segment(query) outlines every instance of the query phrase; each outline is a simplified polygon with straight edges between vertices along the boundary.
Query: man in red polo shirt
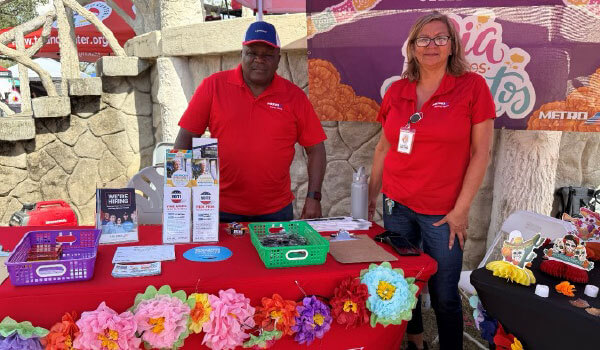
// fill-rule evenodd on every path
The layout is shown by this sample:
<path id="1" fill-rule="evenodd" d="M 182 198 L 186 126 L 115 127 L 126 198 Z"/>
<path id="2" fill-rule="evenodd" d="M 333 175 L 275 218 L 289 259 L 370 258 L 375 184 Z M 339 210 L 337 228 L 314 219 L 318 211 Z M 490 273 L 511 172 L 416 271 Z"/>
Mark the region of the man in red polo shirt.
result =
<path id="1" fill-rule="evenodd" d="M 320 192 L 326 165 L 326 156 L 323 142 L 326 137 L 319 120 L 307 97 L 300 88 L 275 73 L 280 59 L 280 45 L 274 25 L 259 20 L 249 26 L 243 43 L 242 62 L 236 69 L 216 73 L 203 80 L 197 89 L 179 123 L 180 129 L 174 148 L 191 150 L 192 138 L 201 136 L 208 126 L 212 137 L 218 138 L 219 145 L 220 177 L 220 222 L 243 221 L 287 221 L 293 218 L 291 183 L 289 171 L 294 155 L 294 146 L 297 141 L 306 151 L 308 159 L 308 192 L 302 214 L 303 218 L 321 217 Z"/>

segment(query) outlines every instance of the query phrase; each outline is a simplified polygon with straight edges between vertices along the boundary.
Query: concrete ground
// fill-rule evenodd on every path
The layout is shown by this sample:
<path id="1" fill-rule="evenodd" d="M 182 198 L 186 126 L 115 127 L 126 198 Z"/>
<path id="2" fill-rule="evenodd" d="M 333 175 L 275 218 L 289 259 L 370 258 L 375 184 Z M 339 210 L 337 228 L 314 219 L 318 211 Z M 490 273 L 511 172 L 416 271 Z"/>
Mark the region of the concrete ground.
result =
<path id="1" fill-rule="evenodd" d="M 429 345 L 431 350 L 440 349 L 436 339 L 437 335 L 437 326 L 433 309 L 429 308 L 430 309 L 423 309 L 423 320 L 425 332 L 424 336 Z M 467 299 L 463 298 L 463 307 L 464 331 L 467 333 L 477 341 L 485 346 L 484 349 L 489 349 L 488 343 L 480 337 L 480 332 L 475 328 L 472 314 L 473 310 L 470 306 Z M 465 336 L 463 350 L 478 350 L 483 348 L 472 342 Z M 406 345 L 406 337 L 404 340 L 402 349 L 404 349 Z"/>

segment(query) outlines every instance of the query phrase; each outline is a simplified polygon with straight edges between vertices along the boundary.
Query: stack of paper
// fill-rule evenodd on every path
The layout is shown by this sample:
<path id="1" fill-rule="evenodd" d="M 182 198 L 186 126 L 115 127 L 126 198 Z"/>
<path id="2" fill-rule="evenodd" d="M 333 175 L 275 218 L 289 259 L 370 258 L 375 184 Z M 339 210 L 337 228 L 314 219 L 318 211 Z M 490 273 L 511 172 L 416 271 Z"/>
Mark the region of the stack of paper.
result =
<path id="1" fill-rule="evenodd" d="M 134 246 L 118 247 L 112 261 L 113 264 L 122 263 L 130 263 L 151 262 L 175 260 L 175 251 L 173 245 L 149 245 L 147 246 Z"/>
<path id="2" fill-rule="evenodd" d="M 115 264 L 114 268 L 112 272 L 112 276 L 116 278 L 135 277 L 141 277 L 159 275 L 161 274 L 161 262 L 152 262 L 154 263 L 137 264 L 133 265 Z"/>
<path id="3" fill-rule="evenodd" d="M 351 217 L 332 217 L 328 218 L 323 218 L 302 220 L 305 221 L 318 232 L 333 231 L 339 231 L 341 228 L 347 231 L 362 230 L 367 230 L 371 227 L 372 223 L 370 221 L 362 219 L 355 219 Z"/>

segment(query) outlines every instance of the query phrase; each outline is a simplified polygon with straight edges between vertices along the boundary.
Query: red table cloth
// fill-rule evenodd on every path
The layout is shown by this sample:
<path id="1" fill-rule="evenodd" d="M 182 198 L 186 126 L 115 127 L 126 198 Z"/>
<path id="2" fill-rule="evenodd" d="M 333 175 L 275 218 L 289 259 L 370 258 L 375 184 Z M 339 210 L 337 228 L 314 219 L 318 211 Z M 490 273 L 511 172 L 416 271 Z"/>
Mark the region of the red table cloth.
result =
<path id="1" fill-rule="evenodd" d="M 162 262 L 162 274 L 158 276 L 116 279 L 111 276 L 113 266 L 112 261 L 117 245 L 103 245 L 99 247 L 93 279 L 87 281 L 37 286 L 14 287 L 7 278 L 0 286 L 0 320 L 8 315 L 19 322 L 27 320 L 38 326 L 49 328 L 60 319 L 65 312 L 76 311 L 79 315 L 85 311 L 95 310 L 102 301 L 117 312 L 122 312 L 132 306 L 137 293 L 143 293 L 148 285 L 159 287 L 166 284 L 170 285 L 173 291 L 182 290 L 189 294 L 195 292 L 217 294 L 219 290 L 232 288 L 250 298 L 253 306 L 260 305 L 261 297 L 270 297 L 276 292 L 286 299 L 300 301 L 304 295 L 295 282 L 309 295 L 314 294 L 330 298 L 339 282 L 349 276 L 358 277 L 361 270 L 368 268 L 369 264 L 340 264 L 329 255 L 324 265 L 267 270 L 251 243 L 249 235 L 234 237 L 225 233 L 222 226 L 218 244 L 205 244 L 225 246 L 234 253 L 228 260 L 217 262 L 191 262 L 181 256 L 186 251 L 201 244 L 181 244 L 175 246 L 176 261 Z M 310 348 L 331 350 L 340 349 L 398 349 L 406 327 L 406 321 L 400 325 L 384 327 L 378 324 L 375 328 L 365 325 L 357 329 L 347 330 L 334 322 L 330 331 L 321 339 L 316 339 Z M 419 276 L 416 284 L 421 288 L 429 277 L 436 272 L 437 264 L 431 257 L 424 254 L 417 257 L 398 257 L 399 261 L 391 262 L 394 268 L 403 268 L 407 277 Z M 0 232 L 0 244 L 11 251 L 26 232 L 45 228 L 25 227 L 1 227 Z M 139 242 L 127 245 L 147 245 L 162 244 L 161 226 L 141 226 L 139 232 Z M 292 337 L 287 336 L 276 342 L 272 349 L 301 349 L 307 346 L 297 344 Z M 190 334 L 185 341 L 184 349 L 207 349 L 201 345 L 203 334 Z M 374 236 L 384 230 L 376 224 L 369 231 L 356 232 Z M 383 245 L 390 252 L 395 254 L 390 247 Z"/>

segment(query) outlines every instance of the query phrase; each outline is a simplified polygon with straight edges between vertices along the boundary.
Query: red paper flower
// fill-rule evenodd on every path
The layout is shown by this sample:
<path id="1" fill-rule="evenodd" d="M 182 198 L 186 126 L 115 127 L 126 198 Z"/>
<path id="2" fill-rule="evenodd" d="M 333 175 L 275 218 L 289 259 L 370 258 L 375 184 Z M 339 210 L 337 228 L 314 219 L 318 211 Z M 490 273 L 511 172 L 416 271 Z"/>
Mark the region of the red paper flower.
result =
<path id="1" fill-rule="evenodd" d="M 78 326 L 76 325 L 75 320 L 77 318 L 77 314 L 74 310 L 72 313 L 65 313 L 62 318 L 61 322 L 56 324 L 51 328 L 49 333 L 46 337 L 46 350 L 73 350 L 73 341 L 80 331 Z"/>
<path id="2" fill-rule="evenodd" d="M 493 340 L 497 350 L 511 350 L 511 347 L 514 342 L 515 337 L 511 334 L 505 332 L 505 331 L 500 323 L 498 323 L 498 326 L 496 334 Z"/>
<path id="3" fill-rule="evenodd" d="M 295 325 L 295 317 L 299 315 L 296 309 L 296 301 L 285 300 L 278 294 L 273 294 L 272 298 L 263 297 L 261 301 L 262 305 L 257 307 L 256 306 L 255 321 L 257 325 L 267 331 L 279 330 L 285 335 L 292 335 L 293 333 L 291 326 Z"/>
<path id="4" fill-rule="evenodd" d="M 368 296 L 368 289 L 366 285 L 361 283 L 359 278 L 349 277 L 341 282 L 334 292 L 334 296 L 330 302 L 332 309 L 332 315 L 339 325 L 346 325 L 346 328 L 354 328 L 369 322 L 369 316 L 367 312 L 366 303 Z"/>

